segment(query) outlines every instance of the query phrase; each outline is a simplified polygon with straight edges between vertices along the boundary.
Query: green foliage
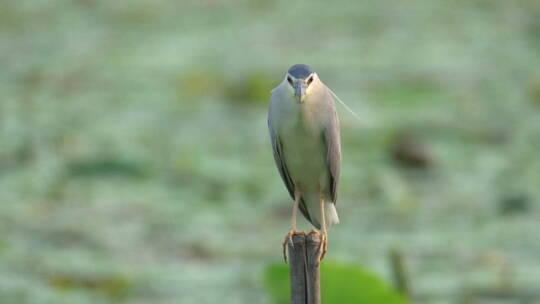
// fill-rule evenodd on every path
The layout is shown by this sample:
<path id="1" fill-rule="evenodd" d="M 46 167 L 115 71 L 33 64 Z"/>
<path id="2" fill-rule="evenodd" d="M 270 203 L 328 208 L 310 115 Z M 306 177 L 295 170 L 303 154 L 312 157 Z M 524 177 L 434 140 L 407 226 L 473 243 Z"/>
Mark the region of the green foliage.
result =
<path id="1" fill-rule="evenodd" d="M 276 77 L 267 73 L 259 71 L 250 71 L 242 73 L 235 77 L 229 77 L 215 69 L 193 68 L 183 73 L 177 86 L 177 95 L 181 98 L 193 101 L 208 98 L 214 98 L 223 99 L 234 104 L 239 104 L 266 105 L 270 96 L 270 91 L 276 84 Z"/>
<path id="2" fill-rule="evenodd" d="M 502 197 L 498 203 L 498 210 L 501 215 L 510 215 L 525 214 L 530 211 L 531 207 L 530 201 L 528 197 L 525 193 L 511 193 L 504 197 Z"/>
<path id="3" fill-rule="evenodd" d="M 177 90 L 177 95 L 181 97 L 184 100 L 190 101 L 222 95 L 226 87 L 225 78 L 214 70 L 202 68 L 192 68 L 183 73 L 176 88 Z"/>
<path id="4" fill-rule="evenodd" d="M 251 72 L 245 74 L 239 79 L 232 83 L 229 87 L 226 94 L 228 99 L 239 104 L 251 104 L 266 105 L 270 96 L 270 93 L 272 89 L 276 84 L 275 78 L 263 72 Z"/>
<path id="5" fill-rule="evenodd" d="M 95 159 L 86 159 L 74 161 L 67 164 L 67 171 L 70 176 L 81 177 L 115 176 L 119 176 L 133 178 L 140 178 L 145 177 L 148 173 L 147 168 L 139 162 L 125 159 L 109 158 L 97 158 Z"/>
<path id="6" fill-rule="evenodd" d="M 540 80 L 536 80 L 538 81 L 532 83 L 529 90 L 531 101 L 532 99 L 533 104 L 540 106 Z"/>
<path id="7" fill-rule="evenodd" d="M 290 284 L 289 271 L 287 265 L 281 264 L 274 264 L 267 267 L 264 277 L 264 281 L 266 289 L 275 304 L 281 304 L 290 303 Z"/>
<path id="8" fill-rule="evenodd" d="M 358 265 L 351 265 L 332 263 L 323 263 L 321 266 L 321 298 L 324 303 L 333 304 L 341 303 L 370 304 L 380 303 L 391 304 L 402 304 L 407 303 L 404 297 L 400 295 L 375 275 Z M 273 303 L 278 304 L 283 304 L 290 303 L 290 292 L 288 266 L 283 264 L 275 264 L 268 267 L 265 274 L 265 286 L 272 299 Z"/>
<path id="9" fill-rule="evenodd" d="M 55 274 L 49 278 L 49 282 L 50 286 L 59 291 L 67 291 L 81 289 L 89 290 L 103 294 L 113 299 L 118 299 L 116 300 L 124 299 L 128 294 L 133 285 L 132 279 L 121 275 L 115 275 L 99 277 L 83 277 L 66 274 Z"/>

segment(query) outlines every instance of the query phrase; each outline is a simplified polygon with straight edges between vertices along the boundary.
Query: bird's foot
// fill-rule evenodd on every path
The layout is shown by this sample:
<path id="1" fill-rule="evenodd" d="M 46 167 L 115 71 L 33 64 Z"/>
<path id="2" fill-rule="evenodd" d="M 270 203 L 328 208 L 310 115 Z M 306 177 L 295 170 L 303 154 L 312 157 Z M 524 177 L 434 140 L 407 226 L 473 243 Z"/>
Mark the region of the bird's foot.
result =
<path id="1" fill-rule="evenodd" d="M 318 259 L 319 263 L 324 258 L 327 252 L 328 244 L 328 236 L 326 231 L 323 231 L 321 232 L 314 229 L 309 233 L 313 233 L 321 235 L 320 236 L 320 242 L 318 250 L 318 255 L 319 253 Z"/>
<path id="2" fill-rule="evenodd" d="M 294 246 L 293 243 L 293 238 L 292 240 L 293 235 L 298 234 L 302 234 L 303 232 L 298 231 L 294 229 L 290 229 L 285 238 L 282 244 L 283 250 L 283 255 L 285 263 L 288 263 L 288 253 L 287 246 L 289 242 Z"/>

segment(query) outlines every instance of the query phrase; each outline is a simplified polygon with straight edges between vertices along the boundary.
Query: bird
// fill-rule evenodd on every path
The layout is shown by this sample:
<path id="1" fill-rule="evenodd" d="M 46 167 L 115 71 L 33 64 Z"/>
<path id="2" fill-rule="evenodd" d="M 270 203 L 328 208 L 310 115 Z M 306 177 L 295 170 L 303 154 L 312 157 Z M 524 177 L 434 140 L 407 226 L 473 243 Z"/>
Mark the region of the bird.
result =
<path id="1" fill-rule="evenodd" d="M 319 250 L 319 262 L 326 255 L 328 239 L 327 230 L 330 225 L 339 223 L 336 206 L 341 167 L 341 149 L 340 126 L 332 91 L 322 82 L 317 74 L 310 66 L 303 64 L 295 64 L 289 68 L 282 82 L 272 90 L 268 113 L 268 125 L 275 164 L 284 183 L 290 195 L 294 202 L 292 211 L 291 226 L 283 243 L 283 254 L 286 263 L 287 257 L 286 244 L 291 241 L 294 234 L 301 233 L 296 230 L 296 217 L 298 210 L 317 230 L 311 230 L 320 234 L 321 244 Z"/>

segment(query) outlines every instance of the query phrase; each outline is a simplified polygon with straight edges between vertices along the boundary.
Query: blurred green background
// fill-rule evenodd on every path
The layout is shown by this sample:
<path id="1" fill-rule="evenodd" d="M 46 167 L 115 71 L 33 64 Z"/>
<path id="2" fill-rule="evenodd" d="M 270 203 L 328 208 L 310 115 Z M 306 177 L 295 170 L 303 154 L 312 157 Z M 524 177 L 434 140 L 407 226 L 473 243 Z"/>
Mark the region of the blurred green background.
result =
<path id="1" fill-rule="evenodd" d="M 343 165 L 338 208 L 342 224 L 331 227 L 328 259 L 359 264 L 390 284 L 392 280 L 389 252 L 396 248 L 402 251 L 415 303 L 540 303 L 539 221 L 540 207 L 540 1 L 444 1 L 291 1 L 203 0 L 199 1 L 11 0 L 0 2 L 0 303 L 271 303 L 264 286 L 263 274 L 267 265 L 281 261 L 281 241 L 288 230 L 291 202 L 274 166 L 266 126 L 266 112 L 270 90 L 279 83 L 290 65 L 302 62 L 313 66 L 323 80 L 363 118 L 359 121 L 338 105 L 342 123 Z"/>

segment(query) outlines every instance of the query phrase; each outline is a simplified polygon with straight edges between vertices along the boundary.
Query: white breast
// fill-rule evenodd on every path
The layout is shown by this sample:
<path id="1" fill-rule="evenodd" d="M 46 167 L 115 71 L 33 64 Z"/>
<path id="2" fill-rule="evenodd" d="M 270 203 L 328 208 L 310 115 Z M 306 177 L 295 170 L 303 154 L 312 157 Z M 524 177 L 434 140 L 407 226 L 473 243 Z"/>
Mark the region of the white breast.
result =
<path id="1" fill-rule="evenodd" d="M 320 126 L 316 124 L 316 114 L 309 103 L 305 102 L 301 104 L 293 101 L 289 109 L 284 113 L 287 117 L 279 127 L 279 132 L 282 142 L 284 153 L 283 153 L 287 167 L 292 178 L 295 183 L 299 184 L 303 192 L 308 191 L 318 193 L 321 185 L 326 185 L 326 170 L 325 157 L 326 153 L 321 136 L 321 131 Z"/>

